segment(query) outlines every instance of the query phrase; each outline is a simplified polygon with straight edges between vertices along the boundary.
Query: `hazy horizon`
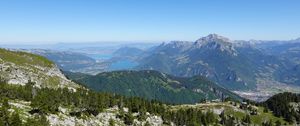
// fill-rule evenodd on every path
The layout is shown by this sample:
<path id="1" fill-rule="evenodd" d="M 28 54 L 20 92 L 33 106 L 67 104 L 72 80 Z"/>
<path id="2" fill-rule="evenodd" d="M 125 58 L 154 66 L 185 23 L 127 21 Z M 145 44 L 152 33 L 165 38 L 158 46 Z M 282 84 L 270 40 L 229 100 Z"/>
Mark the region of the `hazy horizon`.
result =
<path id="1" fill-rule="evenodd" d="M 168 42 L 174 40 L 179 40 L 192 41 L 212 33 L 216 33 L 234 40 L 288 40 L 295 39 L 300 37 L 300 24 L 299 7 L 300 1 L 293 0 L 289 1 L 275 1 L 270 0 L 262 1 L 258 0 L 248 1 L 228 0 L 230 1 L 197 1 L 193 0 L 185 1 L 174 1 L 168 0 L 162 1 L 158 0 L 146 1 L 136 1 L 132 0 L 124 1 L 120 0 L 106 1 L 81 1 L 63 0 L 65 1 L 54 0 L 36 1 L 38 0 L 26 1 L 1 1 L 0 4 L 0 44 L 53 44 L 62 42 L 66 43 L 83 42 L 158 42 Z"/>
<path id="2" fill-rule="evenodd" d="M 200 38 L 204 37 L 208 35 L 210 34 L 208 34 L 204 36 L 201 36 L 193 40 L 178 40 L 154 41 L 145 40 L 135 41 L 66 41 L 62 42 L 58 41 L 44 41 L 22 42 L 18 41 L 12 42 L 1 42 L 0 40 L 0 46 L 7 45 L 51 45 L 68 44 L 116 44 L 114 45 L 122 44 L 126 45 L 127 44 L 155 44 L 168 43 L 174 41 L 188 41 L 193 42 Z M 300 35 L 299 37 L 287 39 L 233 39 L 229 38 L 230 40 L 237 41 L 249 41 L 253 40 L 258 41 L 266 41 L 264 42 L 271 41 L 269 42 L 276 41 L 287 41 L 296 40 L 300 39 Z M 228 36 L 224 36 L 222 37 L 226 37 Z M 212 34 L 214 34 L 213 32 Z M 218 35 L 220 35 L 219 33 Z"/>

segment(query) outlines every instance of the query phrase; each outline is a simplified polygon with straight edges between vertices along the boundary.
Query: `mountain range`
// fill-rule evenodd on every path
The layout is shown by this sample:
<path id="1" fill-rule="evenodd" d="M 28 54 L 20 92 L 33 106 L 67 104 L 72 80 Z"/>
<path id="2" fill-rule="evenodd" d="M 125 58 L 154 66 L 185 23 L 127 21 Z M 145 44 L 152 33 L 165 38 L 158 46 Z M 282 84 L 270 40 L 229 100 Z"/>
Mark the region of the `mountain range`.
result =
<path id="1" fill-rule="evenodd" d="M 0 124 L 3 125 L 113 125 L 267 125 L 296 124 L 299 120 L 299 95 L 290 93 L 279 94 L 262 103 L 257 103 L 244 99 L 246 101 L 241 103 L 242 98 L 228 90 L 202 76 L 197 75 L 192 77 L 180 77 L 151 70 L 132 71 L 132 70 L 108 72 L 103 72 L 96 75 L 91 75 L 79 73 L 64 72 L 65 76 L 55 63 L 39 55 L 14 50 L 0 49 L 0 111 Z M 229 46 L 212 46 L 228 52 L 228 54 L 237 56 L 240 53 L 234 53 L 235 48 Z M 220 48 L 230 47 L 230 50 Z M 184 103 L 198 103 L 196 104 L 182 104 Z M 181 104 L 180 105 L 168 104 L 169 103 Z M 74 81 L 69 80 L 71 77 Z M 147 100 L 138 97 L 146 98 Z"/>
<path id="2" fill-rule="evenodd" d="M 234 40 L 215 34 L 211 34 L 194 41 L 173 41 L 150 47 L 146 44 L 145 48 L 140 48 L 136 46 L 120 46 L 116 47 L 108 46 L 107 48 L 113 48 L 113 51 L 106 51 L 105 56 L 110 52 L 108 58 L 100 60 L 94 57 L 102 57 L 97 53 L 91 57 L 91 53 L 97 52 L 95 49 L 91 50 L 88 49 L 84 50 L 80 49 L 71 51 L 61 51 L 32 49 L 28 51 L 30 52 L 44 56 L 56 63 L 63 71 L 79 72 L 87 74 L 95 75 L 99 73 L 120 70 L 154 70 L 174 76 L 183 77 L 203 76 L 220 86 L 235 92 L 245 97 L 252 98 L 258 97 L 264 100 L 274 94 L 285 91 L 300 92 L 300 64 L 300 41 L 297 39 L 286 41 L 274 41 L 251 40 L 247 41 L 241 40 Z M 105 49 L 105 47 L 100 48 Z"/>
<path id="3" fill-rule="evenodd" d="M 248 91 L 250 90 L 262 92 L 266 91 L 272 93 L 285 90 L 296 89 L 291 91 L 299 91 L 299 64 L 298 60 L 300 55 L 299 50 L 300 44 L 296 40 L 284 42 L 279 42 L 259 41 L 255 42 L 251 41 L 235 41 L 216 34 L 211 34 L 194 41 L 196 42 L 180 41 L 173 41 L 169 43 L 163 43 L 152 50 L 139 59 L 139 64 L 136 69 L 144 70 L 151 69 L 177 76 L 191 77 L 192 76 L 199 75 L 204 76 L 215 82 L 219 85 L 231 90 L 244 91 Z"/>

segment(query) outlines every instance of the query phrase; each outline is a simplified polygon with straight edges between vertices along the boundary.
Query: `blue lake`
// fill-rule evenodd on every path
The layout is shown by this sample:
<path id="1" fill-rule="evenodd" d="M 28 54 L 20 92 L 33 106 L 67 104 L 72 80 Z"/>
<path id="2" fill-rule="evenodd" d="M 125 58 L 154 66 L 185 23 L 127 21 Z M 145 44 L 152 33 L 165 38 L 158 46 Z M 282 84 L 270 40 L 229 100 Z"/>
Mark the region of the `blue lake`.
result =
<path id="1" fill-rule="evenodd" d="M 119 61 L 112 63 L 110 67 L 108 68 L 111 70 L 121 70 L 130 69 L 138 65 L 139 64 L 133 61 L 127 60 L 121 60 L 123 61 Z"/>

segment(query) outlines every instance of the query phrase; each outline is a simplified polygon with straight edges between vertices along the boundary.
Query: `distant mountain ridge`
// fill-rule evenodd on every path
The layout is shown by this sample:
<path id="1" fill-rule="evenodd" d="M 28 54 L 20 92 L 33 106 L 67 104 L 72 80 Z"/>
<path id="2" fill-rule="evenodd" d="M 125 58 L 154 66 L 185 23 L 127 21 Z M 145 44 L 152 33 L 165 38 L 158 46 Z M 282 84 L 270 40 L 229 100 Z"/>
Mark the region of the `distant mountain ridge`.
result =
<path id="1" fill-rule="evenodd" d="M 71 51 L 58 51 L 54 50 L 38 49 L 16 49 L 19 51 L 24 51 L 43 56 L 54 62 L 58 65 L 58 67 L 64 71 L 80 72 L 83 73 L 94 75 L 101 72 L 110 71 L 121 69 L 129 69 L 136 64 L 135 60 L 144 53 L 144 50 L 138 48 L 132 47 L 122 47 L 118 49 L 113 53 L 106 59 L 96 59 L 92 57 L 88 57 L 90 56 L 88 54 Z M 122 63 L 127 63 L 127 65 L 122 65 Z M 100 53 L 98 57 L 101 57 Z"/>
<path id="2" fill-rule="evenodd" d="M 269 42 L 261 41 L 254 42 L 252 41 L 235 41 L 216 34 L 211 34 L 194 41 L 196 42 L 174 41 L 168 43 L 164 43 L 154 49 L 147 55 L 140 59 L 140 64 L 137 69 L 147 70 L 146 69 L 156 70 L 178 76 L 185 76 L 190 77 L 196 75 L 202 75 L 227 88 L 233 90 L 260 90 L 262 81 L 270 80 L 270 82 L 281 82 L 285 83 L 286 81 L 279 77 L 284 73 L 288 73 L 293 66 L 293 63 L 288 59 L 275 55 L 271 55 L 265 52 L 262 48 L 269 47 L 270 44 L 264 45 Z M 291 81 L 287 84 L 297 85 L 297 81 Z M 293 80 L 297 74 L 293 75 Z M 299 58 L 300 56 L 296 56 L 294 57 Z M 294 41 L 288 43 L 294 43 Z M 276 42 L 279 43 L 283 42 Z"/>
<path id="3" fill-rule="evenodd" d="M 120 57 L 122 56 L 133 57 L 141 55 L 144 51 L 144 50 L 138 48 L 132 47 L 128 47 L 124 46 L 126 47 L 122 47 L 117 50 L 112 54 L 116 56 L 120 56 Z"/>
<path id="4" fill-rule="evenodd" d="M 94 75 L 105 71 L 126 70 L 155 70 L 172 75 L 184 77 L 191 77 L 199 75 L 204 76 L 213 81 L 217 84 L 232 91 L 241 92 L 244 94 L 255 94 L 266 96 L 270 96 L 279 92 L 288 91 L 300 91 L 300 70 L 298 69 L 300 64 L 300 40 L 296 39 L 284 41 L 276 40 L 269 41 L 259 40 L 234 40 L 215 34 L 211 34 L 193 41 L 173 41 L 148 48 L 150 45 L 145 46 L 125 45 L 114 47 L 105 47 L 97 48 L 92 47 L 81 49 L 79 47 L 74 50 L 65 51 L 43 50 L 29 50 L 33 53 L 41 55 L 46 57 L 53 61 L 64 71 L 81 72 Z M 109 54 L 107 59 L 101 59 L 102 56 L 107 54 L 107 50 Z"/>
<path id="5" fill-rule="evenodd" d="M 54 61 L 59 67 L 65 70 L 66 70 L 70 71 L 75 70 L 79 67 L 87 67 L 96 63 L 96 60 L 82 54 L 68 51 L 56 51 L 50 50 L 36 49 L 33 49 L 29 50 L 24 50 L 26 51 L 46 57 L 50 60 Z"/>

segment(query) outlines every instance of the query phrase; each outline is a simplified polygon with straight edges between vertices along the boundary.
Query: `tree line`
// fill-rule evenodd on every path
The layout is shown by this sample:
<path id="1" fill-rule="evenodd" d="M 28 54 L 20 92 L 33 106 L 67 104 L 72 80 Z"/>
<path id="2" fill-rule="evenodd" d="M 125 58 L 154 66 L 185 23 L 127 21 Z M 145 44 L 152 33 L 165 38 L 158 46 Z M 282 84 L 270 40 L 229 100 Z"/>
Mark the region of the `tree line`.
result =
<path id="1" fill-rule="evenodd" d="M 174 110 L 171 104 L 167 104 L 152 100 L 147 100 L 136 97 L 127 97 L 110 93 L 104 93 L 87 90 L 84 88 L 73 91 L 66 88 L 51 89 L 49 88 L 39 88 L 33 87 L 34 83 L 29 82 L 25 86 L 13 85 L 2 83 L 0 83 L 0 97 L 1 101 L 0 116 L 0 126 L 36 125 L 50 125 L 46 118 L 47 114 L 55 114 L 59 113 L 59 107 L 74 108 L 68 114 L 79 118 L 86 116 L 97 115 L 107 109 L 116 106 L 120 108 L 128 108 L 128 112 L 124 112 L 124 110 L 120 109 L 116 117 L 123 120 L 126 125 L 133 125 L 133 120 L 136 119 L 145 121 L 148 113 L 155 115 L 161 116 L 164 124 L 169 125 L 173 123 L 176 125 L 187 125 L 191 126 L 210 125 L 220 125 L 245 124 L 249 125 L 252 123 L 249 114 L 241 119 L 231 116 L 225 115 L 224 112 L 218 115 L 209 110 L 205 111 L 195 108 L 183 108 Z M 33 118 L 29 118 L 24 121 L 21 120 L 18 111 L 11 112 L 7 111 L 10 107 L 8 103 L 9 100 L 20 100 L 29 101 L 32 109 L 29 112 Z M 109 120 L 109 124 L 114 125 L 113 120 Z M 139 113 L 136 117 L 131 113 Z M 274 122 L 266 123 L 267 124 L 274 124 Z"/>
<path id="2" fill-rule="evenodd" d="M 275 116 L 282 117 L 287 121 L 291 123 L 293 123 L 300 122 L 300 94 L 290 93 L 291 92 L 287 92 L 283 93 L 280 93 L 273 96 L 266 101 L 261 104 L 273 112 Z M 293 102 L 296 105 L 294 106 L 293 107 Z"/>

